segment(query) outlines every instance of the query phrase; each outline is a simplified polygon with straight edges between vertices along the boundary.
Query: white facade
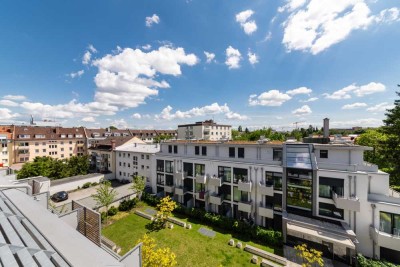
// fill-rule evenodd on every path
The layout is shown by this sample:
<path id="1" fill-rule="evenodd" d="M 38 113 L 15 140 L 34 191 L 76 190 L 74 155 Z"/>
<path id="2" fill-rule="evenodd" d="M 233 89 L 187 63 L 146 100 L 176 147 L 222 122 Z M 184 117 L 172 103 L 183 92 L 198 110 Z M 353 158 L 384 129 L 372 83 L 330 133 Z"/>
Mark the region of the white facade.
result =
<path id="1" fill-rule="evenodd" d="M 371 148 L 345 144 L 261 143 L 176 141 L 161 144 L 161 150 L 155 157 L 155 164 L 152 175 L 152 189 L 159 195 L 171 195 L 179 202 L 190 207 L 202 207 L 206 210 L 241 219 L 245 218 L 265 227 L 272 227 L 282 231 L 286 242 L 294 242 L 299 239 L 318 243 L 344 260 L 349 260 L 357 251 L 366 256 L 380 258 L 382 250 L 388 260 L 396 261 L 385 248 L 400 252 L 400 230 L 392 229 L 394 225 L 400 229 L 400 198 L 389 197 L 389 175 L 379 171 L 377 166 L 363 162 L 363 152 Z M 389 223 L 382 225 L 381 219 L 389 216 L 380 211 L 391 213 L 393 218 L 389 228 Z M 397 223 L 395 214 L 399 215 Z"/>
<path id="2" fill-rule="evenodd" d="M 6 167 L 10 166 L 12 162 L 10 162 L 11 156 L 11 146 L 12 146 L 9 139 L 7 138 L 7 134 L 0 134 L 0 167 Z"/>
<path id="3" fill-rule="evenodd" d="M 231 133 L 231 125 L 222 125 L 215 123 L 211 119 L 210 121 L 198 122 L 194 124 L 178 125 L 178 134 L 177 138 L 185 140 L 186 139 L 209 140 L 214 141 L 224 139 L 230 140 L 232 138 Z"/>
<path id="4" fill-rule="evenodd" d="M 135 175 L 141 176 L 146 178 L 146 184 L 150 186 L 151 178 L 151 171 L 153 167 L 154 154 L 160 151 L 160 144 L 141 144 L 135 143 L 133 144 L 125 145 L 117 147 L 115 151 L 116 156 L 116 179 L 123 181 L 132 181 L 132 176 Z"/>

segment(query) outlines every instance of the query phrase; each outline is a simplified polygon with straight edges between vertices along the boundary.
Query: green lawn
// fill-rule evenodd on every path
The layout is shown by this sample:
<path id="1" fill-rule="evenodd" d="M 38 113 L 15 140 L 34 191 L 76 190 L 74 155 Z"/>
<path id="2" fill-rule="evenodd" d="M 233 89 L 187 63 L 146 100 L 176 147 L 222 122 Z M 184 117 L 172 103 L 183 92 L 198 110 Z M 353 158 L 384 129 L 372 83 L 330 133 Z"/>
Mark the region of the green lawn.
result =
<path id="1" fill-rule="evenodd" d="M 150 232 L 146 228 L 150 221 L 132 213 L 108 226 L 103 229 L 102 234 L 114 242 L 122 248 L 121 255 L 125 254 L 129 250 L 134 247 L 138 239 L 147 233 L 156 240 L 157 244 L 162 247 L 165 246 L 170 247 L 177 257 L 178 266 L 199 266 L 216 267 L 220 265 L 225 266 L 251 266 L 250 260 L 251 254 L 242 250 L 229 246 L 228 242 L 232 237 L 236 242 L 238 238 L 228 233 L 217 232 L 216 236 L 212 238 L 201 235 L 198 231 L 200 227 L 205 227 L 200 224 L 190 221 L 192 228 L 190 231 L 174 224 L 174 229 L 163 229 L 159 231 Z M 243 246 L 249 244 L 260 248 L 274 253 L 274 249 L 264 246 L 259 245 L 247 240 L 242 240 Z M 183 220 L 187 222 L 186 218 L 179 218 Z"/>

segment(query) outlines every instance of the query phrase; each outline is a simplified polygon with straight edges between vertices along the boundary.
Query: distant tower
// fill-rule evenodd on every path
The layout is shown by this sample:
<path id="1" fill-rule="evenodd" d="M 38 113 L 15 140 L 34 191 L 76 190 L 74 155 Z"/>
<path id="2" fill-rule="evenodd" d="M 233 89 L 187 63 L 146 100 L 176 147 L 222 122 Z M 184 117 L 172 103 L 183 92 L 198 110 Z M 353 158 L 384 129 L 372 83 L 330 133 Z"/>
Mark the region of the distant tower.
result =
<path id="1" fill-rule="evenodd" d="M 30 125 L 35 125 L 34 122 L 33 116 L 31 114 Z"/>
<path id="2" fill-rule="evenodd" d="M 323 137 L 325 138 L 329 138 L 329 118 L 325 118 L 323 121 Z"/>

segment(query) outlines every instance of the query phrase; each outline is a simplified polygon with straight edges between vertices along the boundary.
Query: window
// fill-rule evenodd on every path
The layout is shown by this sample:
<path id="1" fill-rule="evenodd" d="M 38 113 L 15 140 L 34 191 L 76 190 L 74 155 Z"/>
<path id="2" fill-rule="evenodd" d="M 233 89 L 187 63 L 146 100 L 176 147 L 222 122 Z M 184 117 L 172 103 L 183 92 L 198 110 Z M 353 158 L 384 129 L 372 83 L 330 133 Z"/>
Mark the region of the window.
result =
<path id="1" fill-rule="evenodd" d="M 64 148 L 61 148 L 61 151 L 64 151 Z"/>
<path id="2" fill-rule="evenodd" d="M 164 172 L 164 161 L 162 160 L 157 160 L 156 164 L 157 170 L 157 171 L 162 172 Z"/>
<path id="3" fill-rule="evenodd" d="M 141 165 L 141 169 L 144 170 L 144 165 Z"/>
<path id="4" fill-rule="evenodd" d="M 328 158 L 328 150 L 320 150 L 320 158 Z"/>
<path id="5" fill-rule="evenodd" d="M 196 177 L 198 175 L 205 175 L 205 165 L 203 164 L 195 164 L 195 173 Z"/>
<path id="6" fill-rule="evenodd" d="M 176 145 L 174 145 L 174 154 L 177 154 L 178 152 L 178 146 Z"/>
<path id="7" fill-rule="evenodd" d="M 312 207 L 312 176 L 311 171 L 306 170 L 292 169 L 287 169 L 287 205 L 293 208 L 309 211 L 311 211 Z"/>
<path id="8" fill-rule="evenodd" d="M 247 169 L 235 168 L 233 168 L 233 181 L 236 185 L 240 179 L 240 181 L 247 181 L 247 177 L 248 171 Z"/>
<path id="9" fill-rule="evenodd" d="M 61 154 L 61 158 L 64 158 L 64 154 Z"/>
<path id="10" fill-rule="evenodd" d="M 149 155 L 146 155 L 146 159 L 149 160 Z"/>
<path id="11" fill-rule="evenodd" d="M 281 148 L 277 148 L 275 149 L 274 147 L 273 152 L 273 161 L 282 161 L 282 150 Z"/>
<path id="12" fill-rule="evenodd" d="M 398 236 L 400 233 L 400 215 L 398 214 L 394 214 L 380 211 L 380 219 L 379 230 L 386 233 Z"/>
<path id="13" fill-rule="evenodd" d="M 183 169 L 184 173 L 187 173 L 184 175 L 192 177 L 193 175 L 193 165 L 192 163 L 188 163 L 184 162 L 183 165 Z"/>
<path id="14" fill-rule="evenodd" d="M 245 157 L 244 154 L 245 156 L 244 148 L 238 148 L 238 158 L 244 158 Z"/>
<path id="15" fill-rule="evenodd" d="M 229 147 L 229 157 L 231 158 L 235 158 L 235 147 Z"/>
<path id="16" fill-rule="evenodd" d="M 122 164 L 123 163 L 119 162 L 119 166 L 122 166 Z"/>
<path id="17" fill-rule="evenodd" d="M 36 141 L 35 146 L 39 146 L 39 143 L 37 142 Z"/>
<path id="18" fill-rule="evenodd" d="M 237 202 L 240 201 L 248 201 L 248 196 L 249 196 L 248 192 L 240 191 L 237 186 L 233 187 L 233 200 Z"/>
<path id="19" fill-rule="evenodd" d="M 344 180 L 342 179 L 331 178 L 323 177 L 319 177 L 319 197 L 326 198 L 332 198 L 333 194 L 334 193 L 335 193 L 339 196 L 343 196 L 344 194 Z"/>
<path id="20" fill-rule="evenodd" d="M 206 146 L 202 146 L 202 155 L 205 156 L 207 155 L 207 147 Z"/>
<path id="21" fill-rule="evenodd" d="M 130 163 L 128 163 L 128 168 L 130 168 Z"/>
<path id="22" fill-rule="evenodd" d="M 172 153 L 172 145 L 168 145 L 168 153 Z"/>
<path id="23" fill-rule="evenodd" d="M 144 159 L 144 154 L 142 154 L 141 157 L 141 159 Z"/>
<path id="24" fill-rule="evenodd" d="M 43 149 L 42 152 L 46 152 L 46 149 Z"/>
<path id="25" fill-rule="evenodd" d="M 218 177 L 222 178 L 222 181 L 225 182 L 231 182 L 232 173 L 231 171 L 231 167 L 218 166 Z"/>
<path id="26" fill-rule="evenodd" d="M 199 146 L 195 146 L 195 155 L 199 155 L 200 153 L 200 147 Z"/>
<path id="27" fill-rule="evenodd" d="M 162 174 L 157 174 L 157 184 L 162 185 L 164 185 L 164 175 Z"/>
<path id="28" fill-rule="evenodd" d="M 278 190 L 281 191 L 282 189 L 282 173 L 270 172 L 266 171 L 265 174 L 265 184 L 268 185 L 272 185 L 274 186 L 274 190 Z"/>
<path id="29" fill-rule="evenodd" d="M 337 219 L 343 219 L 344 211 L 343 209 L 338 209 L 332 204 L 323 203 L 319 202 L 319 215 L 322 216 L 329 217 Z"/>
<path id="30" fill-rule="evenodd" d="M 165 161 L 165 172 L 169 173 L 173 173 L 173 161 Z"/>
<path id="31" fill-rule="evenodd" d="M 35 153 L 39 153 L 39 149 L 35 149 Z"/>

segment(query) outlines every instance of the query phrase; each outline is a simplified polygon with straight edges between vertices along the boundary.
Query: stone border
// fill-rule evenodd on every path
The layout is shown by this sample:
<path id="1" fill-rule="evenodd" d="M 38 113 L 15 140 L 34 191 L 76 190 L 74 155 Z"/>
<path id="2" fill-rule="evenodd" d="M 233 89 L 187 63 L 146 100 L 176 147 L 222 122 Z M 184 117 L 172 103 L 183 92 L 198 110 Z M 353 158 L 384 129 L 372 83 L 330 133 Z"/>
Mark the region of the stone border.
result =
<path id="1" fill-rule="evenodd" d="M 151 220 L 152 222 L 154 219 L 154 217 L 148 214 L 138 210 L 135 210 L 134 214 L 135 212 L 135 214 L 147 219 Z"/>

